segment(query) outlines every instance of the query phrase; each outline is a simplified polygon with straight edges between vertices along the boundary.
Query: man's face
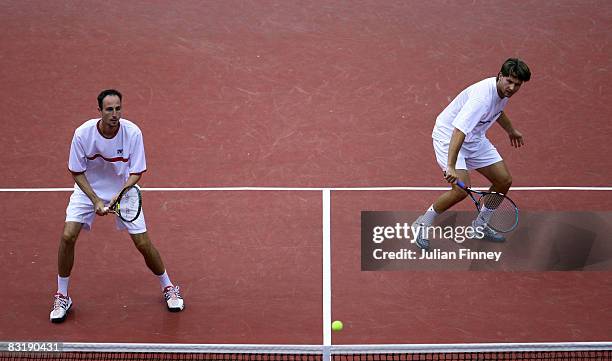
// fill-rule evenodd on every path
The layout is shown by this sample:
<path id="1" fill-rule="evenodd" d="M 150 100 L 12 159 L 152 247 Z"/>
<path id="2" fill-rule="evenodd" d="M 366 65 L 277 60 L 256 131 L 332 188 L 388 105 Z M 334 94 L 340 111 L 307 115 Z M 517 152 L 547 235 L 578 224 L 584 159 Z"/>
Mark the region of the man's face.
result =
<path id="1" fill-rule="evenodd" d="M 102 123 L 106 125 L 111 127 L 115 127 L 119 125 L 119 120 L 121 117 L 121 102 L 118 96 L 114 95 L 108 95 L 103 99 L 102 104 L 102 109 L 100 109 L 102 119 Z"/>
<path id="2" fill-rule="evenodd" d="M 511 75 L 507 76 L 503 76 L 500 72 L 497 84 L 497 90 L 500 97 L 510 97 L 517 92 L 520 88 L 523 82 L 517 78 Z"/>

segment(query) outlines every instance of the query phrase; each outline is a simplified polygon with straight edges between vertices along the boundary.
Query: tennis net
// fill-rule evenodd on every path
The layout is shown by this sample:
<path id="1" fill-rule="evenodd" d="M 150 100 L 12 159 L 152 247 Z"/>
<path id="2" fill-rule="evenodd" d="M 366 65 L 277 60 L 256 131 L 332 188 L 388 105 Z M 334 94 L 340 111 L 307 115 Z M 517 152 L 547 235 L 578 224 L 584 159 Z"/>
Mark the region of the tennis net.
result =
<path id="1" fill-rule="evenodd" d="M 13 360 L 95 360 L 103 361 L 140 360 L 198 360 L 221 361 L 396 361 L 429 360 L 476 360 L 480 361 L 499 360 L 557 360 L 562 361 L 595 360 L 612 361 L 612 342 L 554 343 L 494 343 L 472 344 L 429 344 L 407 345 L 336 345 L 332 346 L 310 345 L 221 345 L 199 344 L 89 343 L 31 342 L 0 342 L 0 361 Z"/>

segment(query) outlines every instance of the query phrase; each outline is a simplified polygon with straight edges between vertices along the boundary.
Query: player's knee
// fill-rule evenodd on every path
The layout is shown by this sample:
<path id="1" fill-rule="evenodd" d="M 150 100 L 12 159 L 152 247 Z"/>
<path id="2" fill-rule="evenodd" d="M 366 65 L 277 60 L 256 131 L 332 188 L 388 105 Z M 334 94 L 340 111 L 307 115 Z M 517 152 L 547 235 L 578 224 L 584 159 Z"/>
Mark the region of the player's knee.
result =
<path id="1" fill-rule="evenodd" d="M 512 176 L 508 175 L 497 181 L 494 188 L 500 192 L 505 193 L 510 189 L 510 188 L 512 184 Z"/>
<path id="2" fill-rule="evenodd" d="M 61 242 L 65 245 L 70 246 L 74 246 L 77 240 L 79 234 L 67 231 L 64 231 L 61 238 Z"/>
<path id="3" fill-rule="evenodd" d="M 149 239 L 142 237 L 137 237 L 133 239 L 135 247 L 141 252 L 141 253 L 146 252 L 152 247 L 152 245 Z"/>

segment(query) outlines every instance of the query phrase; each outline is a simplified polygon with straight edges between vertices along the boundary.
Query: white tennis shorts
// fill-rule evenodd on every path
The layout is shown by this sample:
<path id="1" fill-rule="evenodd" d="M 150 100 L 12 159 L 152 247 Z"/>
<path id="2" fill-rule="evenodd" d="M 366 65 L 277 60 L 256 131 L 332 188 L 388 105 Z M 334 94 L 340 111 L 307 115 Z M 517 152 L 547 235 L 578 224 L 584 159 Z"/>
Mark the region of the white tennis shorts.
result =
<path id="1" fill-rule="evenodd" d="M 91 230 L 96 214 L 92 202 L 84 193 L 78 191 L 74 191 L 71 196 L 66 211 L 66 222 L 77 222 L 82 224 L 84 229 Z M 108 215 L 115 218 L 116 226 L 118 230 L 127 230 L 129 234 L 137 234 L 146 232 L 147 230 L 143 211 L 142 210 L 138 218 L 132 222 L 126 222 L 113 214 Z"/>
<path id="2" fill-rule="evenodd" d="M 494 145 L 485 137 L 480 143 L 478 148 L 474 150 L 467 150 L 463 147 L 461 148 L 457 158 L 456 169 L 471 170 L 482 168 L 496 163 L 503 160 Z M 434 139 L 433 144 L 437 162 L 444 172 L 447 170 L 448 155 L 449 143 L 447 143 Z"/>

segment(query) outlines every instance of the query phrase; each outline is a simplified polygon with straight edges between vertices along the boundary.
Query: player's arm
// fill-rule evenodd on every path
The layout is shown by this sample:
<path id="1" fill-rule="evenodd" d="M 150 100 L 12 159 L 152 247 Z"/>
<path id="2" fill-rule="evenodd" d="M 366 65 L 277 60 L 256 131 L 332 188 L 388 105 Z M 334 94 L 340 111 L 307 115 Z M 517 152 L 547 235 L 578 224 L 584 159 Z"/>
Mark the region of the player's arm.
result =
<path id="1" fill-rule="evenodd" d="M 107 210 L 105 208 L 104 202 L 100 199 L 91 186 L 84 172 L 82 173 L 71 172 L 73 178 L 75 182 L 79 187 L 88 197 L 93 203 L 95 212 L 99 215 L 103 215 L 107 214 Z"/>
<path id="2" fill-rule="evenodd" d="M 130 174 L 126 182 L 119 192 L 112 198 L 110 203 L 111 205 L 115 203 L 116 199 L 118 198 L 121 191 L 132 186 L 136 185 L 142 177 L 142 173 L 133 173 L 131 174 Z"/>
<path id="3" fill-rule="evenodd" d="M 464 142 L 466 136 L 463 132 L 456 128 L 455 127 L 452 134 L 449 146 L 448 154 L 447 169 L 445 173 L 445 179 L 450 183 L 454 183 L 458 178 L 456 170 L 456 164 L 458 157 L 459 152 Z"/>
<path id="4" fill-rule="evenodd" d="M 138 173 L 136 174 L 132 173 L 128 178 L 128 179 L 123 187 L 123 189 L 130 187 L 137 184 L 141 178 L 142 177 L 142 173 Z"/>
<path id="5" fill-rule="evenodd" d="M 512 123 L 503 110 L 497 120 L 497 123 L 505 130 L 508 135 L 510 139 L 511 145 L 518 148 L 524 145 L 524 141 L 522 133 L 515 129 Z"/>

